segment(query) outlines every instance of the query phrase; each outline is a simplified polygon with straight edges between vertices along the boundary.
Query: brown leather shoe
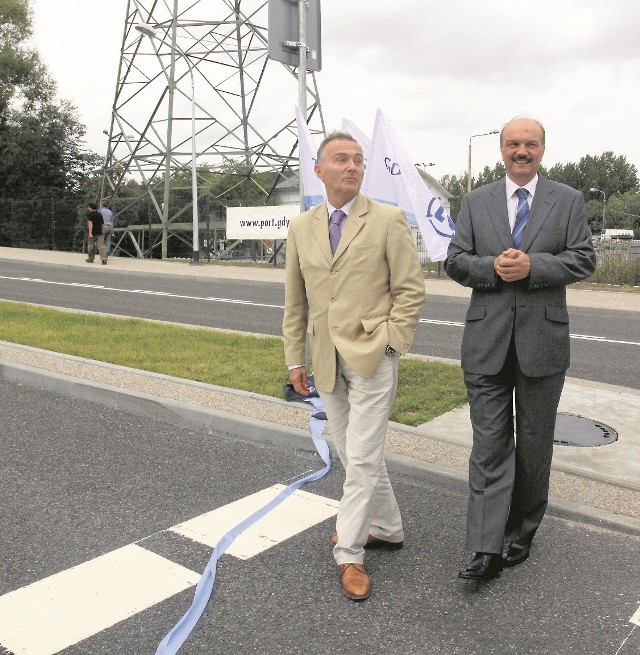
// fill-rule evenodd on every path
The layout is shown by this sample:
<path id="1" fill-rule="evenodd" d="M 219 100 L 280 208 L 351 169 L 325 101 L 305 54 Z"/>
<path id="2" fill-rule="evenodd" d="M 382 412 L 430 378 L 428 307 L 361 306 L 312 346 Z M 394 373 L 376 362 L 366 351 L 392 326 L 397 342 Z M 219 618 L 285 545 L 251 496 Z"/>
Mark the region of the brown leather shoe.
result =
<path id="1" fill-rule="evenodd" d="M 366 549 L 375 549 L 398 550 L 403 547 L 403 542 L 393 542 L 381 539 L 369 534 L 367 538 L 367 541 L 364 547 Z M 334 547 L 338 542 L 338 535 L 331 536 L 331 543 Z"/>
<path id="2" fill-rule="evenodd" d="M 363 565 L 356 563 L 339 564 L 339 569 L 344 593 L 349 598 L 353 600 L 364 600 L 370 595 L 371 587 L 371 581 Z"/>

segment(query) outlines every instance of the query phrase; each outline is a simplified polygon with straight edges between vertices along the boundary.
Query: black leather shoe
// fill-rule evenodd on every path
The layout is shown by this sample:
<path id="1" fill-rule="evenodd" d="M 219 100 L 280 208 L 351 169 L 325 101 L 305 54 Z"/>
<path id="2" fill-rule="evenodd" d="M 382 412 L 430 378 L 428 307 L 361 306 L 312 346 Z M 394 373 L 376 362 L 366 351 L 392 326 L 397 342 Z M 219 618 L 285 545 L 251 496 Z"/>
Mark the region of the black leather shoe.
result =
<path id="1" fill-rule="evenodd" d="M 404 541 L 394 542 L 382 539 L 369 534 L 363 549 L 370 550 L 378 549 L 387 550 L 400 550 L 403 546 Z M 338 535 L 331 536 L 331 543 L 334 547 L 338 542 Z"/>
<path id="2" fill-rule="evenodd" d="M 458 574 L 460 578 L 474 580 L 487 580 L 496 577 L 498 577 L 503 567 L 503 561 L 502 556 L 498 554 L 484 553 L 479 552 L 475 554 L 468 567 L 462 570 Z"/>
<path id="3" fill-rule="evenodd" d="M 506 541 L 502 556 L 504 567 L 513 567 L 525 561 L 529 557 L 530 545 L 521 545 Z"/>

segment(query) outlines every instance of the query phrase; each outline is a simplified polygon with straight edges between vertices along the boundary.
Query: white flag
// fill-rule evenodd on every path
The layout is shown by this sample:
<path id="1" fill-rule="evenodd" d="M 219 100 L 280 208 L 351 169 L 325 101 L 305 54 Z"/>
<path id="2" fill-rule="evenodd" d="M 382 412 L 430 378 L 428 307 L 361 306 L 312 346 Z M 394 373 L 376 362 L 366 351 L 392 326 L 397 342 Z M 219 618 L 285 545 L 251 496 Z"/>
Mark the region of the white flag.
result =
<path id="1" fill-rule="evenodd" d="M 362 190 L 363 194 L 374 200 L 403 208 L 407 214 L 410 224 L 418 226 L 425 243 L 431 261 L 440 261 L 445 259 L 449 242 L 454 233 L 455 225 L 445 211 L 440 201 L 424 182 L 389 122 L 379 109 L 376 116 L 367 170 Z"/>
<path id="2" fill-rule="evenodd" d="M 314 167 L 316 162 L 317 149 L 305 119 L 300 109 L 296 106 L 295 111 L 298 135 L 299 157 L 299 165 L 304 194 L 304 202 L 306 209 L 321 203 L 326 199 L 325 189 L 322 182 L 315 173 Z"/>
<path id="3" fill-rule="evenodd" d="M 371 148 L 371 138 L 369 137 L 363 132 L 351 121 L 343 117 L 342 122 L 342 130 L 355 138 L 363 149 L 363 152 L 365 164 L 365 172 L 366 170 L 367 162 Z"/>

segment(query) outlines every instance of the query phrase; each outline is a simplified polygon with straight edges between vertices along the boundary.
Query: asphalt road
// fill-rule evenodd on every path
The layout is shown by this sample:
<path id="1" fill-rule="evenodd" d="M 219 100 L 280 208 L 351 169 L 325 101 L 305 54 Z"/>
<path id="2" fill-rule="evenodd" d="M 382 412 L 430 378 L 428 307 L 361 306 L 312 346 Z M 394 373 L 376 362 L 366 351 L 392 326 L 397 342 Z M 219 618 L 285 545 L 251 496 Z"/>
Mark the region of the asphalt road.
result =
<path id="1" fill-rule="evenodd" d="M 640 632 L 628 621 L 638 610 L 639 538 L 548 515 L 542 525 L 529 561 L 486 584 L 462 582 L 455 575 L 468 556 L 463 552 L 466 493 L 463 483 L 422 473 L 400 478 L 392 473 L 408 536 L 402 551 L 369 553 L 366 562 L 375 586 L 370 600 L 355 604 L 342 596 L 328 541 L 334 526 L 330 518 L 246 560 L 224 554 L 219 564 L 217 585 L 211 603 L 180 654 L 316 655 L 322 653 L 388 655 L 505 655 L 632 655 L 640 651 Z M 0 382 L 0 462 L 1 556 L 0 603 L 8 593 L 131 545 L 199 573 L 209 558 L 209 548 L 167 530 L 171 526 L 278 483 L 285 483 L 320 466 L 319 459 L 286 450 L 185 428 L 12 383 Z M 173 595 L 58 651 L 63 655 L 142 654 L 155 652 L 158 643 L 190 605 L 191 589 Z M 327 477 L 305 487 L 306 492 L 333 499 L 339 499 L 342 475 L 337 463 Z M 100 597 L 101 587 L 89 579 L 91 594 Z M 74 616 L 76 628 L 95 617 Z M 0 611 L 0 636 L 5 629 Z"/>
<path id="2" fill-rule="evenodd" d="M 0 298 L 70 308 L 264 334 L 280 335 L 284 297 L 283 285 L 275 283 L 179 276 L 155 276 L 144 273 L 125 273 L 96 267 L 78 268 L 16 261 L 0 260 Z M 567 374 L 573 377 L 640 389 L 640 323 L 636 312 L 618 310 L 571 307 L 572 359 L 572 365 Z M 416 331 L 412 353 L 459 360 L 460 339 L 468 300 L 461 298 L 430 296 L 424 310 L 421 322 Z"/>

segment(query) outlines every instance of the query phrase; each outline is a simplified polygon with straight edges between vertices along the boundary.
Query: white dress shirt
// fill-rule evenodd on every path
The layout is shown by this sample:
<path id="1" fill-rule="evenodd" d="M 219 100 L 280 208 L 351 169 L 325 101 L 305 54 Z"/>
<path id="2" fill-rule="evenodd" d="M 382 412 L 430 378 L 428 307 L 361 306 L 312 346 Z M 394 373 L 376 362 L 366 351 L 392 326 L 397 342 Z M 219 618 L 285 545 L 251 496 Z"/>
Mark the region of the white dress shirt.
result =
<path id="1" fill-rule="evenodd" d="M 342 210 L 345 215 L 345 219 L 342 220 L 339 225 L 340 227 L 341 233 L 343 233 L 345 224 L 345 220 L 351 208 L 355 201 L 357 196 L 354 197 L 354 198 L 341 207 L 333 207 L 327 200 L 327 206 L 328 214 L 327 212 L 328 223 L 330 220 L 331 214 L 337 209 Z"/>

